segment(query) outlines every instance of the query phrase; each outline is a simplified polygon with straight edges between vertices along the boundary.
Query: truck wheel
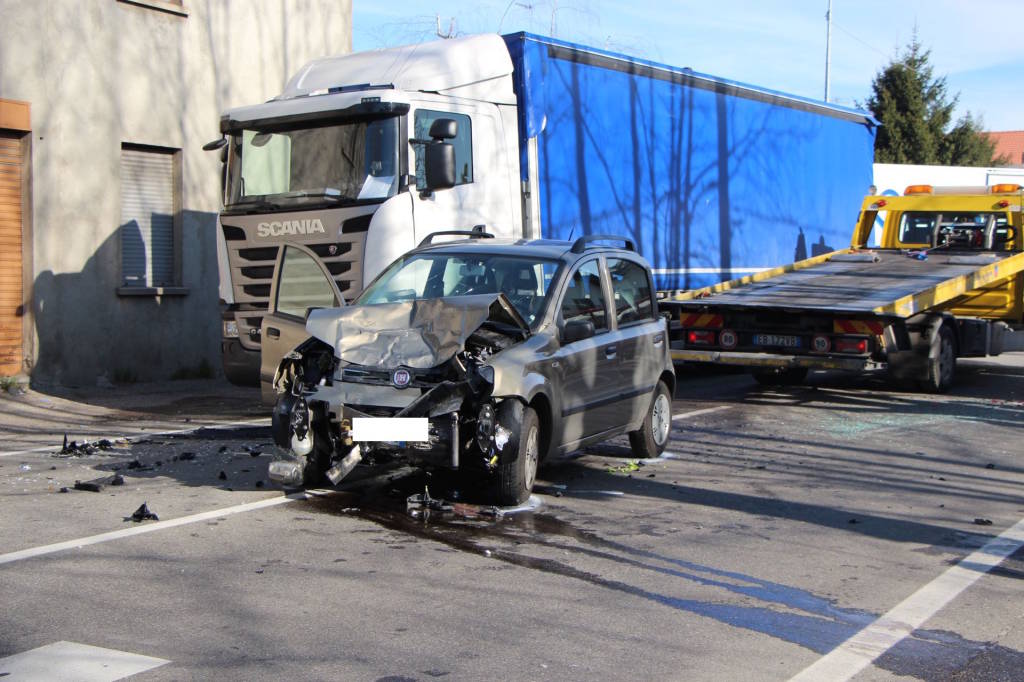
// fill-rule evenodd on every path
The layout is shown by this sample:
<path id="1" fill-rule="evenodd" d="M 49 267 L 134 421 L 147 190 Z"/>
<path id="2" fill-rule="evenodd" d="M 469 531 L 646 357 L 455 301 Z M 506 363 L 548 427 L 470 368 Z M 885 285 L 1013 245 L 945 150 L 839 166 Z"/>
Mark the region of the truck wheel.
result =
<path id="1" fill-rule="evenodd" d="M 518 447 L 515 459 L 509 460 L 505 458 L 500 462 L 496 471 L 496 489 L 495 502 L 500 505 L 514 505 L 522 503 L 529 497 L 536 478 L 540 455 L 540 430 L 539 421 L 535 411 L 530 406 L 523 407 Z"/>
<path id="2" fill-rule="evenodd" d="M 921 388 L 927 392 L 938 393 L 948 390 L 952 385 L 954 380 L 956 363 L 956 354 L 954 337 L 952 331 L 945 324 L 939 328 L 938 332 L 932 342 L 927 363 L 927 377 L 921 381 Z"/>
<path id="3" fill-rule="evenodd" d="M 782 386 L 802 384 L 806 378 L 808 372 L 808 368 L 798 367 L 757 372 L 752 373 L 755 379 L 759 384 L 766 386 Z"/>
<path id="4" fill-rule="evenodd" d="M 629 433 L 629 441 L 633 452 L 639 459 L 655 458 L 661 455 L 668 443 L 672 419 L 671 408 L 671 398 L 668 387 L 663 381 L 659 381 L 652 397 L 651 403 L 640 429 Z"/>

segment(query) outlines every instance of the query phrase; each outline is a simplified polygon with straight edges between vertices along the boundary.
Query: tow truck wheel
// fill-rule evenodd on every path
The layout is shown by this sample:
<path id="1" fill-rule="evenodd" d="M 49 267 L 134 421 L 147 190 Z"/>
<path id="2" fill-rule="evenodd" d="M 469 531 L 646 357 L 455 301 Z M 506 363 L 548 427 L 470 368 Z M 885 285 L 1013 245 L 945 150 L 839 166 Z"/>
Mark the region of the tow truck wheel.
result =
<path id="1" fill-rule="evenodd" d="M 786 369 L 759 372 L 754 372 L 753 376 L 758 383 L 765 386 L 780 386 L 797 385 L 803 383 L 808 373 L 808 369 L 801 367 L 786 368 Z"/>
<path id="2" fill-rule="evenodd" d="M 513 505 L 523 503 L 530 495 L 535 481 L 540 459 L 540 425 L 535 411 L 529 406 L 523 408 L 517 456 L 514 460 L 503 461 L 499 464 L 496 473 L 496 503 L 500 505 Z"/>
<path id="3" fill-rule="evenodd" d="M 659 381 L 652 397 L 651 403 L 640 429 L 628 434 L 631 448 L 635 456 L 642 459 L 655 458 L 661 455 L 667 445 L 671 428 L 671 398 L 668 387 L 663 381 Z"/>
<path id="4" fill-rule="evenodd" d="M 927 377 L 920 382 L 923 390 L 933 393 L 939 393 L 947 390 L 953 385 L 956 363 L 955 343 L 952 331 L 944 324 L 938 331 L 932 343 L 932 350 L 929 354 L 927 366 Z"/>

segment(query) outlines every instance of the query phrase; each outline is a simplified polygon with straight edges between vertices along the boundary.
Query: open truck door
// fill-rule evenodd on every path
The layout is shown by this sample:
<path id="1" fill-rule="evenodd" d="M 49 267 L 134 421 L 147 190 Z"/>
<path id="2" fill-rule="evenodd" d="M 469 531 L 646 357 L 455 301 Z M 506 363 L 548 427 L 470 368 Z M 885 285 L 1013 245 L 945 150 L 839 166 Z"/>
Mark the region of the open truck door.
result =
<path id="1" fill-rule="evenodd" d="M 261 396 L 265 404 L 273 405 L 276 398 L 273 386 L 274 377 L 284 355 L 292 350 L 310 336 L 305 327 L 308 314 L 312 309 L 339 307 L 346 304 L 333 278 L 322 261 L 307 247 L 292 243 L 285 243 L 279 251 L 275 265 L 267 314 L 263 318 L 261 324 L 261 352 L 260 375 Z"/>

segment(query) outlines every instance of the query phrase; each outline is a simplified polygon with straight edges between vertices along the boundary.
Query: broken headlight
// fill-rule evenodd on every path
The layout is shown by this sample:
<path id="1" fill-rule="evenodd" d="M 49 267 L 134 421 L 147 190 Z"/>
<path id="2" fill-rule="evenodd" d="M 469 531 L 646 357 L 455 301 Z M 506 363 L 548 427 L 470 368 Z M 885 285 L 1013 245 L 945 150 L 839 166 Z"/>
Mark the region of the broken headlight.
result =
<path id="1" fill-rule="evenodd" d="M 476 442 L 480 450 L 485 454 L 489 452 L 494 433 L 495 423 L 495 412 L 493 407 L 490 403 L 486 403 L 481 408 L 477 416 Z"/>

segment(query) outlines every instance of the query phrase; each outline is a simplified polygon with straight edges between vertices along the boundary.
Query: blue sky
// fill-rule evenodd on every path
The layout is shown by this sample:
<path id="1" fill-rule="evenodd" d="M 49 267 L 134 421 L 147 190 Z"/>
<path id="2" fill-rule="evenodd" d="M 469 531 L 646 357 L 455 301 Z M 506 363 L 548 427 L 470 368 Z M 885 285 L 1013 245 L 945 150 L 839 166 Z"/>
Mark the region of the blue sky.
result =
<path id="1" fill-rule="evenodd" d="M 353 0 L 353 47 L 354 51 L 414 43 L 435 38 L 437 15 L 445 33 L 453 24 L 456 35 L 489 32 L 508 33 L 523 30 L 607 49 L 802 96 L 823 99 L 824 89 L 827 0 L 737 0 L 731 3 L 694 0 L 638 0 L 618 2 L 607 0 L 438 0 L 411 4 Z M 1024 0 L 832 0 L 831 102 L 852 106 L 867 99 L 874 74 L 906 46 L 916 29 L 920 41 L 930 52 L 936 76 L 946 76 L 949 92 L 961 94 L 957 115 L 967 112 L 982 117 L 987 130 L 1024 130 Z"/>

